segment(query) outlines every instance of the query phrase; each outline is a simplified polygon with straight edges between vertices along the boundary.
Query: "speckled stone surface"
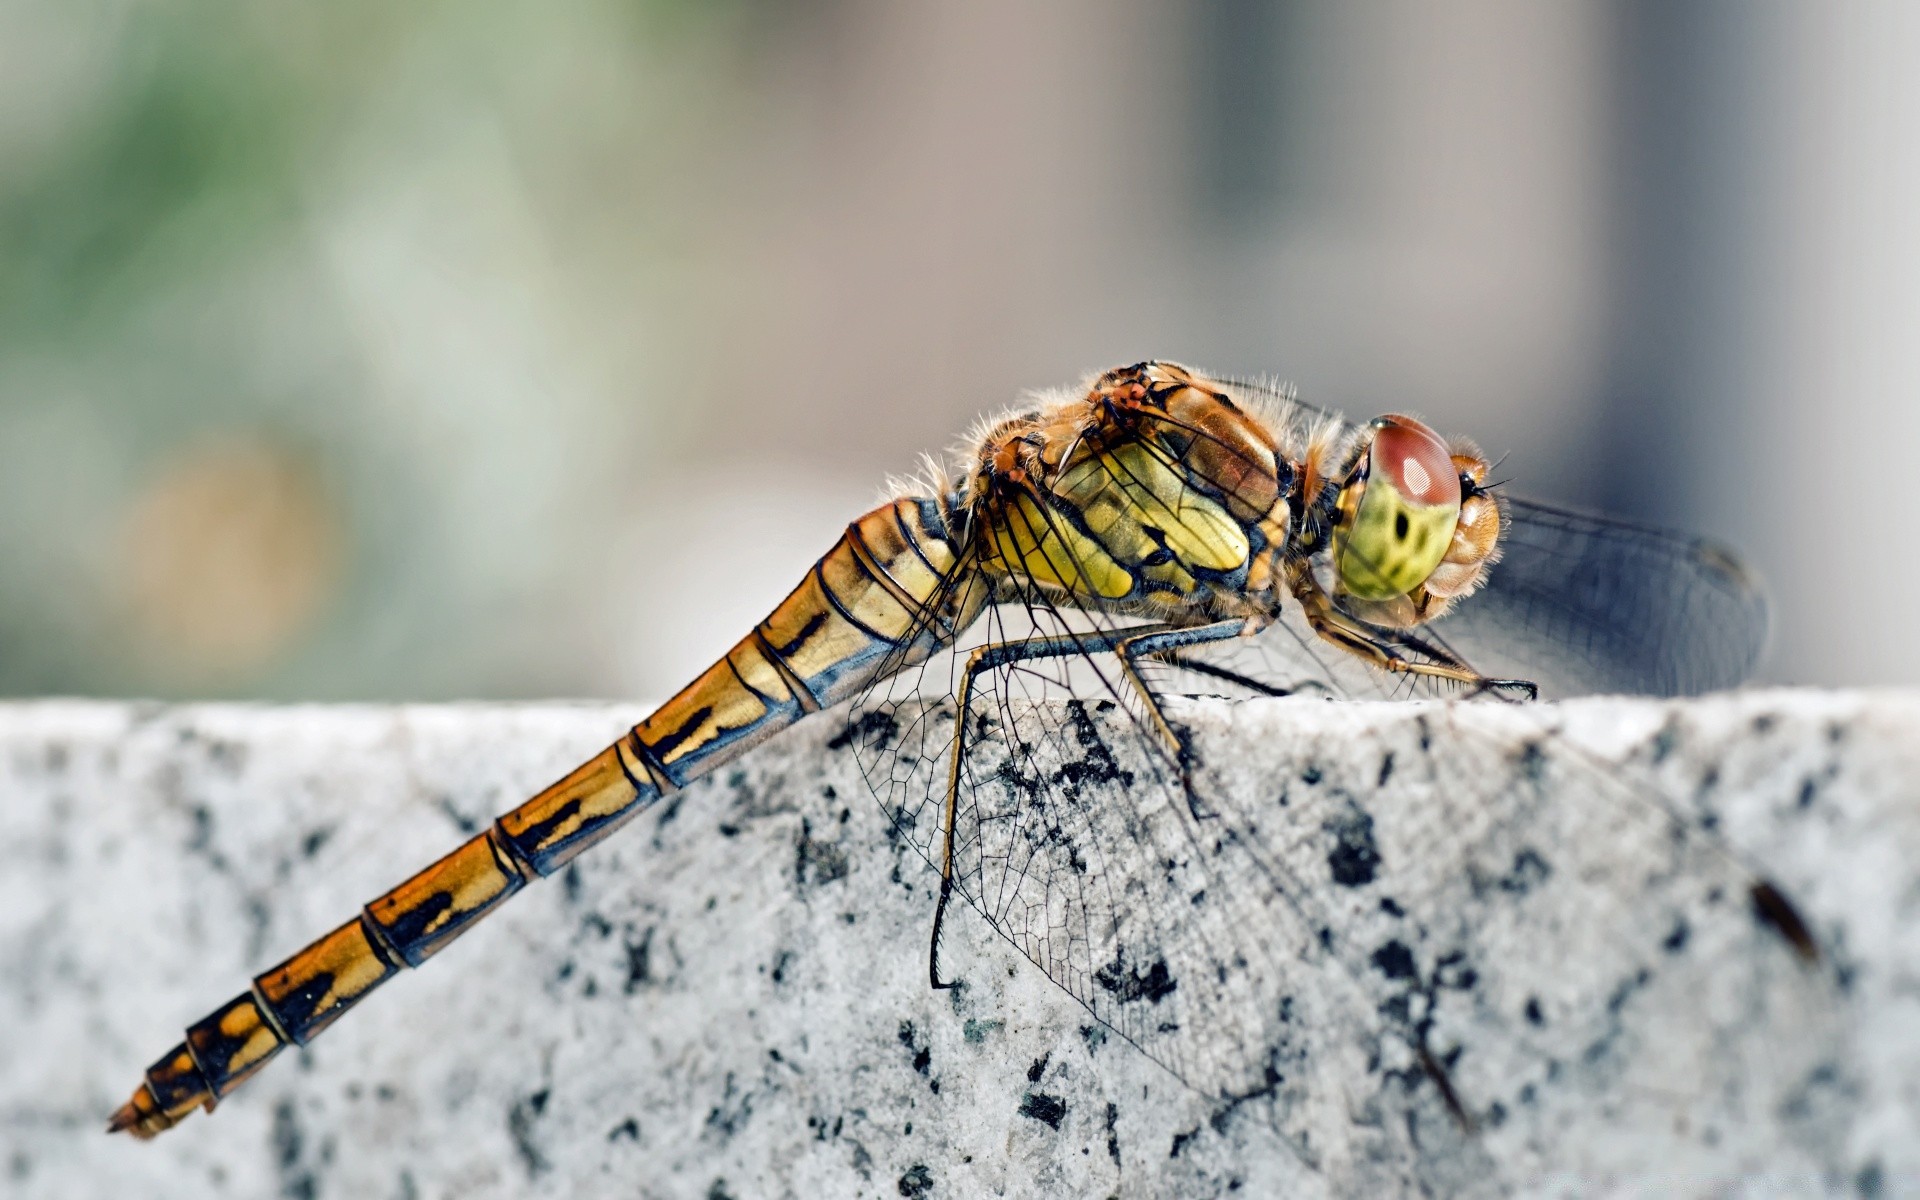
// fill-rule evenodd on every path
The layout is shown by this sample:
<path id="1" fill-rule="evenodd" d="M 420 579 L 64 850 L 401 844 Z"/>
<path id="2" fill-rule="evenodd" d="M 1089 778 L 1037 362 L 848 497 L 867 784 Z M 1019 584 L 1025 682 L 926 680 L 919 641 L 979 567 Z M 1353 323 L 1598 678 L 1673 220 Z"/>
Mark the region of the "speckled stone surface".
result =
<path id="1" fill-rule="evenodd" d="M 1825 953 L 1809 967 L 1765 932 L 1715 943 L 1661 907 L 1669 880 L 1648 876 L 1646 910 L 1663 951 L 1603 996 L 1604 1033 L 1556 1046 L 1553 1022 L 1459 1007 L 1462 1039 L 1493 1038 L 1454 1065 L 1475 1129 L 1450 1119 L 1432 1080 L 1386 1053 L 1299 1063 L 1310 1097 L 1279 1085 L 1236 1099 L 1207 1098 L 1108 1031 L 969 910 L 952 922 L 943 959 L 963 987 L 930 991 L 925 959 L 936 878 L 871 801 L 830 715 L 814 719 L 650 813 L 555 878 L 538 883 L 426 966 L 391 983 L 309 1048 L 287 1053 L 220 1107 L 147 1144 L 103 1134 L 106 1117 L 183 1028 L 284 956 L 612 739 L 643 712 L 630 706 L 195 708 L 56 701 L 0 705 L 0 785 L 12 849 L 0 889 L 0 1193 L 17 1197 L 972 1196 L 1920 1194 L 1920 695 L 1754 692 L 1677 705 L 1600 700 L 1555 707 L 1370 705 L 1284 700 L 1184 708 L 1222 787 L 1267 804 L 1285 779 L 1386 775 L 1382 746 L 1419 744 L 1429 789 L 1468 798 L 1483 765 L 1525 746 L 1590 766 L 1591 785 L 1552 792 L 1540 804 L 1604 809 L 1609 795 L 1660 796 L 1793 897 Z M 1332 959 L 1300 973 L 1302 1012 L 1348 1006 L 1341 1027 L 1365 1031 L 1406 1016 L 1395 970 L 1357 983 Z M 1476 954 L 1544 937 L 1525 923 L 1525 871 L 1460 894 L 1489 905 Z M 1383 804 L 1334 849 L 1373 856 L 1353 904 L 1397 879 L 1396 814 Z M 1605 872 L 1607 840 L 1571 855 L 1543 842 L 1541 879 Z M 1779 999 L 1734 1022 L 1712 1015 L 1721 978 Z M 1573 962 L 1613 961 L 1579 947 L 1625 926 L 1582 927 L 1577 914 L 1550 936 Z M 1702 1097 L 1677 1096 L 1671 1066 L 1699 1061 Z M 1500 983 L 1496 965 L 1448 984 L 1463 998 Z M 1526 1085 L 1499 1076 L 1509 1062 L 1546 1071 Z"/>

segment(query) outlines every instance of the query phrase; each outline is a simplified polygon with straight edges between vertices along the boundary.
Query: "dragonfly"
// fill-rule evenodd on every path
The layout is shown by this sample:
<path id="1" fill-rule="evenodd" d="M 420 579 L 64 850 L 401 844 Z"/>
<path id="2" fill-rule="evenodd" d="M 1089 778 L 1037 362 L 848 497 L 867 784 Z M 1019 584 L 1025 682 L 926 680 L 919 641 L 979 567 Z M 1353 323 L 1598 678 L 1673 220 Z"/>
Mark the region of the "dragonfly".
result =
<path id="1" fill-rule="evenodd" d="M 1362 895 L 1392 853 L 1361 801 L 1390 785 L 1391 751 L 1372 779 L 1331 780 L 1311 765 L 1281 788 L 1280 807 L 1254 817 L 1223 803 L 1233 751 L 1201 753 L 1181 714 L 1185 692 L 1453 698 L 1498 703 L 1597 691 L 1687 694 L 1736 685 L 1752 671 L 1766 638 L 1763 592 L 1732 554 L 1711 543 L 1509 496 L 1480 449 L 1400 413 L 1355 423 L 1276 386 L 1149 360 L 1104 372 L 979 424 L 950 464 L 932 461 L 849 527 L 779 606 L 692 683 L 592 759 L 250 983 L 153 1064 L 108 1127 L 145 1140 L 222 1100 L 289 1046 L 304 1046 L 383 983 L 435 955 L 531 882 L 554 873 L 628 821 L 800 720 L 843 705 L 844 734 L 886 815 L 938 872 L 928 982 L 943 989 L 942 934 L 955 901 L 969 905 L 1104 1023 L 1192 1085 L 1229 1098 L 1276 1087 L 1297 1070 L 1304 1031 L 1287 982 L 1320 959 L 1380 992 L 1344 1020 L 1400 1028 L 1408 1079 L 1422 1079 L 1464 1127 L 1498 1109 L 1463 1089 L 1460 1045 L 1439 1039 L 1435 1006 L 1496 969 L 1441 946 L 1447 888 L 1515 894 L 1554 872 L 1525 832 L 1530 800 L 1554 782 L 1535 749 L 1489 754 L 1474 815 L 1430 821 L 1421 841 L 1485 859 L 1419 895 L 1380 896 L 1365 912 L 1327 894 Z M 1575 848 L 1636 830 L 1654 861 L 1701 874 L 1694 924 L 1749 922 L 1802 964 L 1820 960 L 1813 932 L 1786 896 L 1659 802 L 1599 789 L 1595 813 L 1627 813 L 1570 840 Z M 1563 1002 L 1527 990 L 1513 1045 Z M 1605 927 L 1616 944 L 1678 936 L 1622 916 Z M 1556 879 L 1591 880 L 1600 870 L 1561 860 Z"/>

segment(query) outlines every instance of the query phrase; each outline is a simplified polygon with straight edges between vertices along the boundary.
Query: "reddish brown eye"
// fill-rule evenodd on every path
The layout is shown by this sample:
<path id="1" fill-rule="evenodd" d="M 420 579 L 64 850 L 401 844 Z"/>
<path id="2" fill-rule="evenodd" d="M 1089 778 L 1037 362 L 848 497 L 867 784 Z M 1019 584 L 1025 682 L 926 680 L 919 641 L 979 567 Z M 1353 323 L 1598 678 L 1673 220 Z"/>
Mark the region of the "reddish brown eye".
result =
<path id="1" fill-rule="evenodd" d="M 1388 479 L 1406 499 L 1420 505 L 1459 505 L 1462 497 L 1458 474 L 1447 445 L 1430 427 L 1410 417 L 1391 415 L 1378 418 L 1371 453 L 1371 472 Z"/>

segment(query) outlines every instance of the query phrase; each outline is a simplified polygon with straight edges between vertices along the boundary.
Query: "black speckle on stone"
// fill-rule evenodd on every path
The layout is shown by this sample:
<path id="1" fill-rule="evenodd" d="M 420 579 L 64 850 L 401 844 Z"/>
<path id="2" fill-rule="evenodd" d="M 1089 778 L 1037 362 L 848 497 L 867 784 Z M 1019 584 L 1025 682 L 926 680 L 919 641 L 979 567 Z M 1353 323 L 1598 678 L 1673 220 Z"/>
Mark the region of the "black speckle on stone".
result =
<path id="1" fill-rule="evenodd" d="M 1095 975 L 1096 982 L 1123 1004 L 1144 999 L 1155 1005 L 1176 990 L 1177 982 L 1171 975 L 1165 959 L 1159 957 L 1145 969 L 1129 968 L 1123 957 L 1116 955 L 1115 960 L 1098 970 Z"/>
<path id="2" fill-rule="evenodd" d="M 1516 767 L 1521 777 L 1536 785 L 1544 781 L 1547 767 L 1547 756 L 1540 742 L 1530 738 L 1521 745 L 1516 755 Z"/>
<path id="3" fill-rule="evenodd" d="M 1524 1015 L 1528 1023 L 1537 1027 L 1544 1026 L 1545 1022 L 1544 1014 L 1538 996 L 1529 996 L 1524 1007 Z"/>
<path id="4" fill-rule="evenodd" d="M 1811 963 L 1820 959 L 1820 951 L 1811 931 L 1793 904 L 1774 884 L 1764 880 L 1755 883 L 1750 890 L 1749 899 L 1754 914 L 1760 922 L 1785 939 L 1803 961 Z"/>
<path id="5" fill-rule="evenodd" d="M 741 831 L 740 827 L 736 825 L 722 822 L 716 827 L 721 836 L 731 839 L 737 837 Z"/>
<path id="6" fill-rule="evenodd" d="M 836 843 L 813 837 L 811 823 L 803 818 L 801 831 L 796 847 L 795 882 L 803 886 L 810 882 L 817 886 L 831 883 L 842 879 L 849 873 L 850 865 L 846 851 Z"/>
<path id="7" fill-rule="evenodd" d="M 1384 787 L 1389 781 L 1393 773 L 1395 765 L 1394 754 L 1390 751 L 1383 755 L 1377 778 L 1377 786 Z"/>
<path id="8" fill-rule="evenodd" d="M 930 1168 L 923 1164 L 915 1164 L 902 1174 L 897 1183 L 898 1192 L 902 1197 L 915 1198 L 924 1196 L 931 1192 L 934 1182 Z"/>
<path id="9" fill-rule="evenodd" d="M 792 951 L 782 950 L 776 955 L 771 972 L 771 977 L 775 984 L 780 984 L 785 982 L 787 971 L 796 958 Z"/>
<path id="10" fill-rule="evenodd" d="M 1038 1083 L 1044 1073 L 1050 1058 L 1050 1052 L 1033 1061 L 1027 1072 L 1027 1078 L 1030 1083 Z"/>
<path id="11" fill-rule="evenodd" d="M 508 1114 L 508 1124 L 511 1140 L 529 1175 L 536 1176 L 545 1171 L 549 1165 L 534 1139 L 534 1126 L 543 1113 L 550 1095 L 549 1089 L 542 1089 L 515 1102 Z"/>
<path id="12" fill-rule="evenodd" d="M 1854 1191 L 1864 1200 L 1877 1200 L 1884 1192 L 1884 1169 L 1879 1161 L 1875 1160 L 1863 1165 L 1856 1174 L 1854 1180 Z"/>
<path id="13" fill-rule="evenodd" d="M 303 858 L 311 860 L 330 839 L 333 833 L 332 827 L 321 827 L 310 832 L 302 839 L 301 850 Z"/>
<path id="14" fill-rule="evenodd" d="M 280 1183 L 280 1195 L 288 1200 L 313 1200 L 318 1190 L 318 1182 L 313 1172 L 303 1165 L 304 1138 L 299 1126 L 297 1114 L 291 1101 L 281 1100 L 274 1108 L 271 1135 L 275 1153 L 275 1164 Z"/>
<path id="15" fill-rule="evenodd" d="M 210 809 L 204 805 L 195 805 L 190 809 L 189 816 L 192 823 L 192 829 L 188 836 L 185 848 L 191 852 L 205 853 L 210 850 L 213 836 L 214 818 Z"/>
<path id="16" fill-rule="evenodd" d="M 1041 1122 L 1056 1130 L 1060 1128 L 1067 1111 L 1067 1106 L 1063 1098 L 1039 1092 L 1029 1092 L 1023 1098 L 1018 1110 L 1021 1115 Z"/>
<path id="17" fill-rule="evenodd" d="M 917 1030 L 910 1021 L 901 1021 L 897 1033 L 898 1041 L 913 1055 L 911 1060 L 914 1071 L 924 1076 L 929 1075 L 931 1058 L 930 1045 L 921 1043 Z"/>
<path id="18" fill-rule="evenodd" d="M 1107 1150 L 1110 1157 L 1117 1166 L 1120 1162 L 1120 1154 L 1117 1133 L 1117 1123 L 1118 1109 L 1116 1104 L 1108 1103 L 1106 1107 L 1105 1118 L 1105 1127 L 1107 1135 Z"/>
<path id="19" fill-rule="evenodd" d="M 1201 1129 L 1197 1127 L 1193 1130 L 1183 1133 L 1177 1133 L 1173 1136 L 1170 1148 L 1169 1159 L 1178 1158 L 1189 1144 L 1200 1135 Z"/>
<path id="20" fill-rule="evenodd" d="M 1381 911 L 1396 918 L 1405 916 L 1405 910 L 1391 897 L 1381 897 L 1380 906 Z"/>
<path id="21" fill-rule="evenodd" d="M 1325 823 L 1324 828 L 1336 841 L 1328 856 L 1328 863 L 1334 882 L 1346 887 L 1358 887 L 1374 881 L 1381 860 L 1374 838 L 1372 817 L 1355 805 L 1349 804 L 1347 811 Z"/>
<path id="22" fill-rule="evenodd" d="M 275 1105 L 271 1135 L 274 1147 L 276 1165 L 284 1173 L 298 1166 L 303 1151 L 303 1137 L 298 1124 L 297 1114 L 291 1101 L 283 1099 Z"/>
<path id="23" fill-rule="evenodd" d="M 580 898 L 582 885 L 581 876 L 576 864 L 570 864 L 563 870 L 561 880 L 565 898 L 569 904 L 577 904 Z"/>
<path id="24" fill-rule="evenodd" d="M 719 1134 L 722 1141 L 728 1141 L 742 1130 L 750 1118 L 752 1111 L 752 1094 L 743 1094 L 737 1088 L 734 1074 L 730 1071 L 725 1078 L 723 1095 L 720 1103 L 711 1108 L 706 1119 L 707 1127 Z"/>
<path id="25" fill-rule="evenodd" d="M 649 926 L 637 942 L 629 940 L 624 943 L 627 960 L 627 974 L 624 985 L 625 994 L 631 995 L 652 981 L 650 970 L 650 951 L 655 927 Z"/>
<path id="26" fill-rule="evenodd" d="M 707 1191 L 705 1200 L 734 1200 L 732 1194 L 728 1191 L 723 1177 L 716 1177 Z"/>
<path id="27" fill-rule="evenodd" d="M 1384 944 L 1374 951 L 1370 960 L 1373 966 L 1389 979 L 1411 979 L 1417 976 L 1414 957 L 1409 947 L 1395 938 Z"/>
<path id="28" fill-rule="evenodd" d="M 1819 782 L 1814 776 L 1809 776 L 1803 780 L 1797 796 L 1797 806 L 1803 810 L 1811 808 L 1817 796 L 1819 788 Z"/>
<path id="29" fill-rule="evenodd" d="M 860 714 L 846 728 L 827 743 L 829 750 L 842 750 L 855 746 L 874 751 L 884 751 L 898 734 L 898 725 L 891 715 L 882 710 L 872 710 Z"/>
<path id="30" fill-rule="evenodd" d="M 1670 954 L 1676 954 L 1683 950 L 1687 944 L 1690 936 L 1690 928 L 1684 917 L 1676 918 L 1674 926 L 1662 940 L 1662 948 Z"/>
<path id="31" fill-rule="evenodd" d="M 1309 786 L 1318 785 L 1324 777 L 1324 771 L 1316 764 L 1310 764 L 1302 770 L 1300 776 L 1301 782 Z"/>
<path id="32" fill-rule="evenodd" d="M 636 1118 L 629 1117 L 608 1132 L 607 1139 L 609 1143 L 618 1141 L 623 1138 L 637 1143 L 639 1139 L 639 1127 Z"/>
<path id="33" fill-rule="evenodd" d="M 1497 887 L 1501 890 L 1517 896 L 1523 896 L 1545 881 L 1552 873 L 1551 867 L 1539 853 L 1531 848 L 1522 848 L 1515 855 L 1512 865 L 1508 871 L 1496 880 Z"/>
<path id="34" fill-rule="evenodd" d="M 479 826 L 473 818 L 455 806 L 451 798 L 443 795 L 438 798 L 438 807 L 460 833 L 470 836 L 478 832 Z"/>
<path id="35" fill-rule="evenodd" d="M 1651 979 L 1651 972 L 1643 967 L 1636 971 L 1634 975 L 1618 984 L 1608 998 L 1606 1006 L 1609 1013 L 1618 1014 L 1636 992 L 1645 987 Z"/>

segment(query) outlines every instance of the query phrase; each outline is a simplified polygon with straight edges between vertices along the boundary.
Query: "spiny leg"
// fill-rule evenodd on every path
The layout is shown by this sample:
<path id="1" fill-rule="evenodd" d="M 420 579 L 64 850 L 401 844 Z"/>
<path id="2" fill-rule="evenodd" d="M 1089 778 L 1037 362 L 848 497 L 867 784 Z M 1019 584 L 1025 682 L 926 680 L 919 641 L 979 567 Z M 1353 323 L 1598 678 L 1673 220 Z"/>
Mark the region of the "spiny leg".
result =
<path id="1" fill-rule="evenodd" d="M 1139 674 L 1138 663 L 1140 659 L 1251 635 L 1258 632 L 1261 626 L 1256 622 L 1235 618 L 1200 626 L 1137 633 L 1119 642 L 1118 656 L 1123 674 L 1143 703 L 1151 726 L 1177 766 L 1190 808 L 1196 817 L 1201 815 L 1191 787 L 1189 756 L 1186 739 L 1173 728 L 1158 697 Z"/>
<path id="2" fill-rule="evenodd" d="M 1296 594 L 1308 624 L 1320 638 L 1386 672 L 1444 679 L 1463 684 L 1477 694 L 1486 691 L 1518 691 L 1530 699 L 1537 699 L 1538 686 L 1528 680 L 1491 678 L 1480 674 L 1452 653 L 1404 631 L 1387 630 L 1366 625 L 1338 611 L 1324 593 L 1312 585 L 1296 588 Z M 1407 649 L 1433 660 L 1425 661 L 1407 656 Z"/>
<path id="3" fill-rule="evenodd" d="M 956 693 L 956 711 L 949 775 L 942 813 L 941 886 L 936 905 L 929 957 L 929 979 L 934 990 L 950 988 L 952 983 L 942 981 L 937 962 L 944 920 L 953 885 L 958 796 L 967 746 L 967 725 L 975 679 L 981 673 L 1036 660 L 1116 651 L 1126 640 L 1167 631 L 1165 625 L 1150 625 L 1132 628 L 1033 637 L 986 644 L 972 651 L 963 669 Z"/>
<path id="4" fill-rule="evenodd" d="M 1318 687 L 1325 691 L 1325 685 L 1313 680 L 1303 681 L 1299 686 L 1277 686 L 1207 661 L 1176 653 L 1167 653 L 1160 656 L 1160 660 L 1185 671 L 1229 683 L 1265 697 L 1282 698 L 1294 695 L 1303 687 Z"/>

